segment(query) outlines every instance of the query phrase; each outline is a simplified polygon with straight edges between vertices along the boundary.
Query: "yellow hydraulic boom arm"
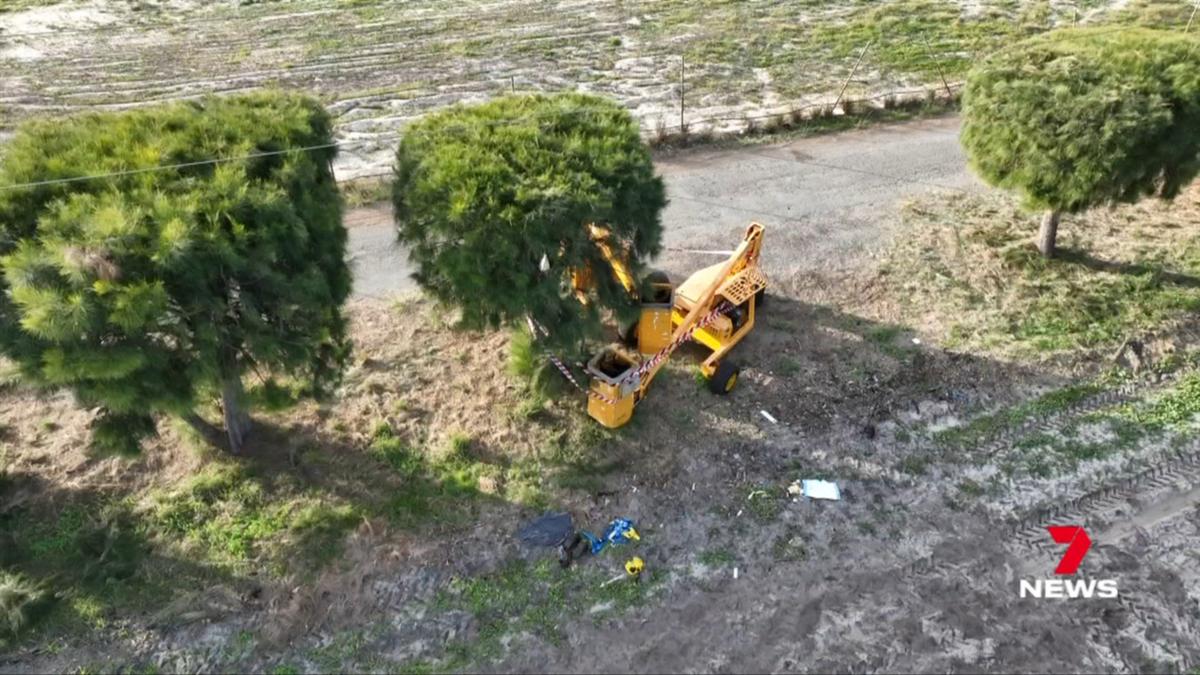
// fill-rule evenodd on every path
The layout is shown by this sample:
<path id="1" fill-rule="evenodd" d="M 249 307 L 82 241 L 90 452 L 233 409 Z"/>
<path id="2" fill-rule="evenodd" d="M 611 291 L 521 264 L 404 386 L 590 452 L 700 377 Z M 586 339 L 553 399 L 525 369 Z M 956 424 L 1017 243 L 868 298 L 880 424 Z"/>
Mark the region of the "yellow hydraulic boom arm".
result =
<path id="1" fill-rule="evenodd" d="M 608 228 L 591 223 L 588 227 L 590 236 L 603 257 L 610 267 L 614 276 L 630 295 L 636 297 L 638 291 L 635 279 L 630 270 L 623 250 L 615 249 L 612 241 L 611 232 Z M 591 287 L 593 272 L 589 267 L 581 270 L 572 270 L 571 277 L 573 291 L 581 303 L 588 304 L 587 293 Z"/>
<path id="2" fill-rule="evenodd" d="M 758 267 L 764 227 L 752 222 L 738 246 L 725 261 L 697 271 L 677 287 L 665 279 L 653 282 L 655 296 L 642 298 L 627 262 L 625 249 L 615 245 L 608 230 L 599 226 L 590 226 L 590 234 L 616 278 L 641 304 L 641 314 L 633 337 L 638 345 L 635 351 L 614 343 L 597 352 L 588 363 L 587 370 L 592 379 L 589 390 L 588 413 L 609 429 L 621 426 L 630 419 L 634 407 L 645 395 L 652 381 L 673 353 L 689 338 L 713 351 L 700 366 L 713 393 L 724 394 L 732 390 L 738 378 L 738 366 L 725 358 L 754 326 L 756 311 L 768 282 Z M 572 270 L 572 285 L 583 303 L 593 281 L 592 269 Z M 665 290 L 667 300 L 658 295 Z"/>
<path id="3" fill-rule="evenodd" d="M 699 320 L 714 308 L 717 293 L 733 274 L 739 272 L 751 263 L 756 263 L 761 247 L 763 226 L 753 222 L 747 229 L 743 240 L 726 261 L 718 266 L 702 270 L 696 274 L 711 274 L 711 279 L 695 299 L 689 311 L 678 324 L 671 336 L 669 355 L 684 342 L 682 336 L 689 334 Z M 641 388 L 644 392 L 660 368 L 656 367 L 643 379 Z"/>

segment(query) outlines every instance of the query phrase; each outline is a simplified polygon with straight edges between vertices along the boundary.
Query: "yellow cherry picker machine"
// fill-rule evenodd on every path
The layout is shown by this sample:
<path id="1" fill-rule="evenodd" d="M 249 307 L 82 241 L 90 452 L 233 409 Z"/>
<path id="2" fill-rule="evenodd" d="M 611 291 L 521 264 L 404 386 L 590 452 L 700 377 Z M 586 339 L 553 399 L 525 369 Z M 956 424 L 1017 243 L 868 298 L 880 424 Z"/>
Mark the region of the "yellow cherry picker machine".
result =
<path id="1" fill-rule="evenodd" d="M 724 395 L 735 388 L 740 370 L 728 357 L 730 351 L 755 327 L 756 313 L 763 303 L 767 281 L 759 266 L 764 227 L 752 222 L 736 249 L 724 261 L 697 271 L 676 287 L 663 272 L 651 272 L 640 289 L 629 268 L 625 251 L 606 228 L 591 224 L 589 233 L 617 279 L 641 303 L 639 320 L 622 334 L 625 344 L 610 344 L 599 351 L 586 364 L 590 382 L 587 388 L 589 415 L 605 427 L 616 428 L 630 421 L 635 405 L 645 397 L 651 383 L 675 350 L 691 339 L 711 351 L 699 366 L 711 392 Z M 577 296 L 583 301 L 592 281 L 592 270 L 572 270 L 571 281 Z M 574 383 L 569 371 L 555 358 L 555 365 Z"/>

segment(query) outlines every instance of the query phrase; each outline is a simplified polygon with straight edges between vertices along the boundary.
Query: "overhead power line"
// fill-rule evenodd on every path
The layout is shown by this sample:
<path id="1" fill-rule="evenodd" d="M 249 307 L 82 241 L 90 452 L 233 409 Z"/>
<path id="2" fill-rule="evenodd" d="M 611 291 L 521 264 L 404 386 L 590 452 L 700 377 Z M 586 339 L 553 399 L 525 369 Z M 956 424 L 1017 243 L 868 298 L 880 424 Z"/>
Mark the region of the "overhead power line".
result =
<path id="1" fill-rule="evenodd" d="M 164 171 L 172 171 L 200 166 L 250 160 L 287 154 L 382 143 L 398 141 L 404 135 L 400 132 L 323 144 L 251 153 L 233 156 L 222 156 L 177 163 L 78 176 L 0 185 L 0 191 L 6 191 L 97 180 L 113 179 L 133 175 Z M 690 120 L 685 125 L 708 124 L 712 125 L 723 122 L 754 121 L 765 119 L 775 119 L 789 113 L 776 113 L 757 116 L 740 116 L 718 117 Z M 605 106 L 574 106 L 573 108 L 555 110 L 556 114 L 570 114 L 613 113 L 612 109 Z M 493 123 L 493 127 L 518 125 L 541 120 L 553 121 L 548 115 L 531 115 Z M 813 103 L 791 109 L 796 112 L 818 108 L 828 108 L 828 103 Z M 908 95 L 925 90 L 910 90 L 877 96 L 871 98 L 883 98 L 887 96 Z M 656 133 L 639 127 L 639 132 L 644 136 Z M 903 181 L 909 180 L 902 177 L 880 175 L 886 178 Z M 823 167 L 851 171 L 855 170 L 830 165 Z M 477 127 L 462 126 L 463 130 L 475 131 Z M 679 129 L 675 127 L 664 127 L 664 130 Z"/>

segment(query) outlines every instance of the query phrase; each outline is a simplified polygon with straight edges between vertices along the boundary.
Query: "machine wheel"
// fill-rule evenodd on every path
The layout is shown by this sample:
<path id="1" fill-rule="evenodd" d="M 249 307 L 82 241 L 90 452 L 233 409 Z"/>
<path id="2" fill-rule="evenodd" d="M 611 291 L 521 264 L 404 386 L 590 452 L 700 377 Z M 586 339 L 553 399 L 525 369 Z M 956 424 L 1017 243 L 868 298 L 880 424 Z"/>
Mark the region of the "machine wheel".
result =
<path id="1" fill-rule="evenodd" d="M 741 328 L 749 317 L 749 300 L 741 305 L 731 308 L 726 314 L 731 319 L 733 330 L 737 330 Z"/>
<path id="2" fill-rule="evenodd" d="M 629 347 L 637 347 L 639 321 L 635 320 L 627 327 L 618 331 L 619 337 L 622 343 Z"/>
<path id="3" fill-rule="evenodd" d="M 755 309 L 758 310 L 765 306 L 766 301 L 767 297 L 765 287 L 757 292 L 754 297 L 755 305 Z"/>
<path id="4" fill-rule="evenodd" d="M 643 280 L 645 284 L 666 284 L 671 282 L 666 272 L 659 270 L 650 270 L 645 276 Z"/>
<path id="5" fill-rule="evenodd" d="M 738 378 L 741 369 L 734 363 L 730 361 L 724 361 L 719 363 L 712 377 L 708 379 L 708 387 L 711 392 L 718 395 L 725 395 L 731 392 L 735 388 Z"/>

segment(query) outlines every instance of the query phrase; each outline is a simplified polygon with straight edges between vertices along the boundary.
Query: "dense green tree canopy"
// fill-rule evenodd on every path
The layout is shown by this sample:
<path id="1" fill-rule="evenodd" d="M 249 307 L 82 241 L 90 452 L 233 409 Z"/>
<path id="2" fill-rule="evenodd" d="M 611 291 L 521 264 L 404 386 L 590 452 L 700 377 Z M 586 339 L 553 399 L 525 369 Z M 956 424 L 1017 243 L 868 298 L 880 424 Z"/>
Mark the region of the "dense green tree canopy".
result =
<path id="1" fill-rule="evenodd" d="M 529 314 L 551 330 L 554 343 L 568 344 L 597 330 L 598 307 L 622 311 L 633 305 L 628 295 L 612 277 L 596 246 L 589 240 L 588 223 L 606 225 L 626 246 L 634 266 L 660 251 L 660 213 L 665 204 L 664 184 L 655 174 L 649 151 L 641 140 L 637 124 L 626 110 L 605 99 L 577 93 L 551 96 L 512 96 L 473 106 L 458 106 L 433 114 L 406 129 L 397 154 L 393 197 L 400 239 L 410 247 L 418 282 L 436 297 L 460 307 L 468 325 L 489 325 L 517 321 Z M 585 308 L 569 293 L 566 271 L 590 267 L 595 273 L 595 301 Z M 548 272 L 538 270 L 544 256 L 551 266 Z"/>
<path id="2" fill-rule="evenodd" d="M 990 184 L 1020 193 L 1029 207 L 1074 213 L 1101 204 L 1134 200 L 1153 194 L 1171 198 L 1200 171 L 1200 51 L 1197 37 L 1145 28 L 1108 27 L 1057 30 L 1025 41 L 988 58 L 970 72 L 964 92 L 962 142 L 976 171 Z"/>
<path id="3" fill-rule="evenodd" d="M 193 408 L 205 394 L 222 391 L 227 425 L 238 422 L 241 375 L 249 368 L 268 373 L 288 373 L 318 388 L 338 375 L 349 348 L 340 308 L 350 289 L 340 197 L 330 169 L 334 148 L 298 149 L 331 143 L 331 119 L 316 101 L 297 95 L 264 93 L 27 124 L 4 149 L 0 173 L 0 350 L 36 383 L 73 388 L 82 403 L 106 410 L 95 439 L 101 443 L 123 443 L 130 433 L 152 431 L 151 411 L 171 411 L 194 420 Z M 260 156 L 212 164 L 204 159 Z M 235 450 L 244 429 L 230 429 Z M 113 177 L 68 180 L 121 172 Z M 7 188 L 22 183 L 42 183 L 31 187 Z"/>

